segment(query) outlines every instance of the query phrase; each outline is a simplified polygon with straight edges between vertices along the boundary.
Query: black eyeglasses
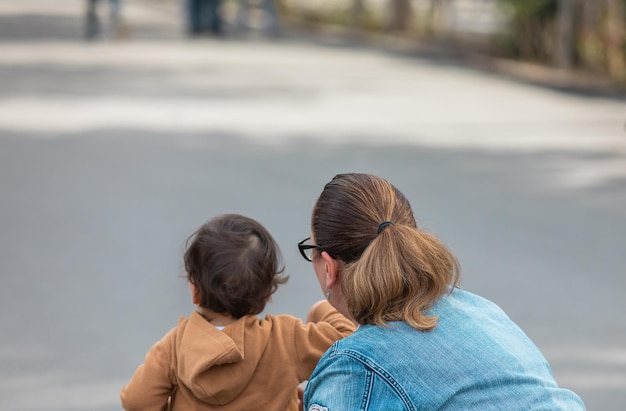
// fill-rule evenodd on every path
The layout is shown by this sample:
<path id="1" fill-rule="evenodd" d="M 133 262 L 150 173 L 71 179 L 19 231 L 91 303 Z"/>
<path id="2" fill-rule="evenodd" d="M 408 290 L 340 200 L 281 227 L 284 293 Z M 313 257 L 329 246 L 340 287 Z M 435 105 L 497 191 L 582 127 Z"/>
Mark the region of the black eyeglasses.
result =
<path id="1" fill-rule="evenodd" d="M 337 258 L 323 247 L 315 244 L 303 244 L 311 239 L 309 237 L 298 243 L 298 248 L 303 258 L 310 262 L 312 261 L 312 253 L 313 249 L 317 249 L 321 251 L 319 252 L 325 251 L 333 258 Z"/>

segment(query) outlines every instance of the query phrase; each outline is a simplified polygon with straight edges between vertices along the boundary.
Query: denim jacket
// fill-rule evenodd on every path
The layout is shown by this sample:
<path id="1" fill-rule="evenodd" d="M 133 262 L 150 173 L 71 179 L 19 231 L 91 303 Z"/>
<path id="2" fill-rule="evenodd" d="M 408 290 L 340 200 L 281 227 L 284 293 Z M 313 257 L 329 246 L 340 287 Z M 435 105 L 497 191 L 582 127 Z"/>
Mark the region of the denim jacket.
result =
<path id="1" fill-rule="evenodd" d="M 550 410 L 585 411 L 585 405 L 575 393 L 557 386 L 548 363 L 538 349 L 523 332 L 500 308 L 490 301 L 460 289 L 455 289 L 451 294 L 440 299 L 430 310 L 430 315 L 439 315 L 439 324 L 434 330 L 427 332 L 416 331 L 404 322 L 394 322 L 386 326 L 362 325 L 354 334 L 335 343 L 320 360 L 307 385 L 304 398 L 305 410 L 311 411 L 404 410 L 505 410 L 509 411 Z"/>

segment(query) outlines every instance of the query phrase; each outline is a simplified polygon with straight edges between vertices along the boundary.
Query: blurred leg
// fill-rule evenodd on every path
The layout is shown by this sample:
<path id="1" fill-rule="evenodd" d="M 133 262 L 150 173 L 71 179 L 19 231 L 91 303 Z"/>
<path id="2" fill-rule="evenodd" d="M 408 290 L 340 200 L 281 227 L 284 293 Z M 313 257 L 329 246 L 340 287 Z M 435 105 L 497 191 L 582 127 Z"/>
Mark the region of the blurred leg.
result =
<path id="1" fill-rule="evenodd" d="M 221 0 L 207 0 L 207 4 L 208 12 L 210 20 L 210 29 L 213 34 L 218 35 L 222 34 L 221 6 Z"/>
<path id="2" fill-rule="evenodd" d="M 278 35 L 280 27 L 279 23 L 278 10 L 276 3 L 276 0 L 263 0 L 262 4 L 263 8 L 267 14 L 269 19 L 267 30 L 269 34 L 274 35 Z"/>
<path id="3" fill-rule="evenodd" d="M 237 28 L 241 30 L 248 30 L 248 17 L 250 5 L 250 0 L 239 0 L 238 3 L 237 15 L 236 18 Z"/>
<path id="4" fill-rule="evenodd" d="M 100 31 L 100 23 L 98 19 L 97 10 L 97 6 L 98 0 L 87 0 L 86 21 L 86 36 L 88 39 L 92 39 L 98 36 Z"/>
<path id="5" fill-rule="evenodd" d="M 187 0 L 188 27 L 188 33 L 191 35 L 199 34 L 202 30 L 201 17 L 201 9 L 200 0 Z"/>
<path id="6" fill-rule="evenodd" d="M 120 37 L 121 21 L 121 0 L 110 0 L 109 7 L 109 19 L 112 33 L 115 33 L 116 36 Z"/>

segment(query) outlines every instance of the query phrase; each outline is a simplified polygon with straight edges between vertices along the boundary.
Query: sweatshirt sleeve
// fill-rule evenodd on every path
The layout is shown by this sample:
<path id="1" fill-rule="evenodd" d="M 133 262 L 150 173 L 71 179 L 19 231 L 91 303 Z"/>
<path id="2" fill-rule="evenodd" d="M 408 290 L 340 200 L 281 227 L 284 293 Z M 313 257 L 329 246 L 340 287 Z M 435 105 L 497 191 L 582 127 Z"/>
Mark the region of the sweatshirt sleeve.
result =
<path id="1" fill-rule="evenodd" d="M 146 355 L 144 363 L 138 367 L 129 383 L 121 390 L 120 396 L 123 409 L 127 411 L 156 411 L 167 410 L 169 400 L 174 388 L 174 385 L 170 370 L 170 349 L 172 333 L 171 332 L 152 347 Z"/>
<path id="2" fill-rule="evenodd" d="M 328 302 L 325 301 L 320 304 L 316 305 L 313 310 L 309 313 L 309 322 L 303 325 L 301 322 L 296 327 L 294 334 L 294 344 L 299 360 L 300 377 L 303 381 L 309 378 L 320 358 L 333 343 L 349 335 L 354 332 L 356 328 L 355 324 L 332 307 Z"/>

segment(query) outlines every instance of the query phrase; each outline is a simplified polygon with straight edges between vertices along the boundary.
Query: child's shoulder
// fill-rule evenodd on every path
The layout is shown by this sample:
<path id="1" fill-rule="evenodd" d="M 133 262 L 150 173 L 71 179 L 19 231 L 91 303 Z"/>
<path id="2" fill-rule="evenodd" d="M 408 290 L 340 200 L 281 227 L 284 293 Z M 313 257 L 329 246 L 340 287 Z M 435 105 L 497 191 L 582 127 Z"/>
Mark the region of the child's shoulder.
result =
<path id="1" fill-rule="evenodd" d="M 255 317 L 255 320 L 250 320 L 248 323 L 250 324 L 256 321 L 256 326 L 261 328 L 270 330 L 283 329 L 292 329 L 300 327 L 304 327 L 304 323 L 301 319 L 289 314 L 267 314 L 262 317 Z"/>
<path id="2" fill-rule="evenodd" d="M 302 323 L 301 319 L 289 314 L 267 314 L 262 318 L 257 320 L 261 322 L 266 322 L 276 324 L 293 324 L 298 322 Z"/>

